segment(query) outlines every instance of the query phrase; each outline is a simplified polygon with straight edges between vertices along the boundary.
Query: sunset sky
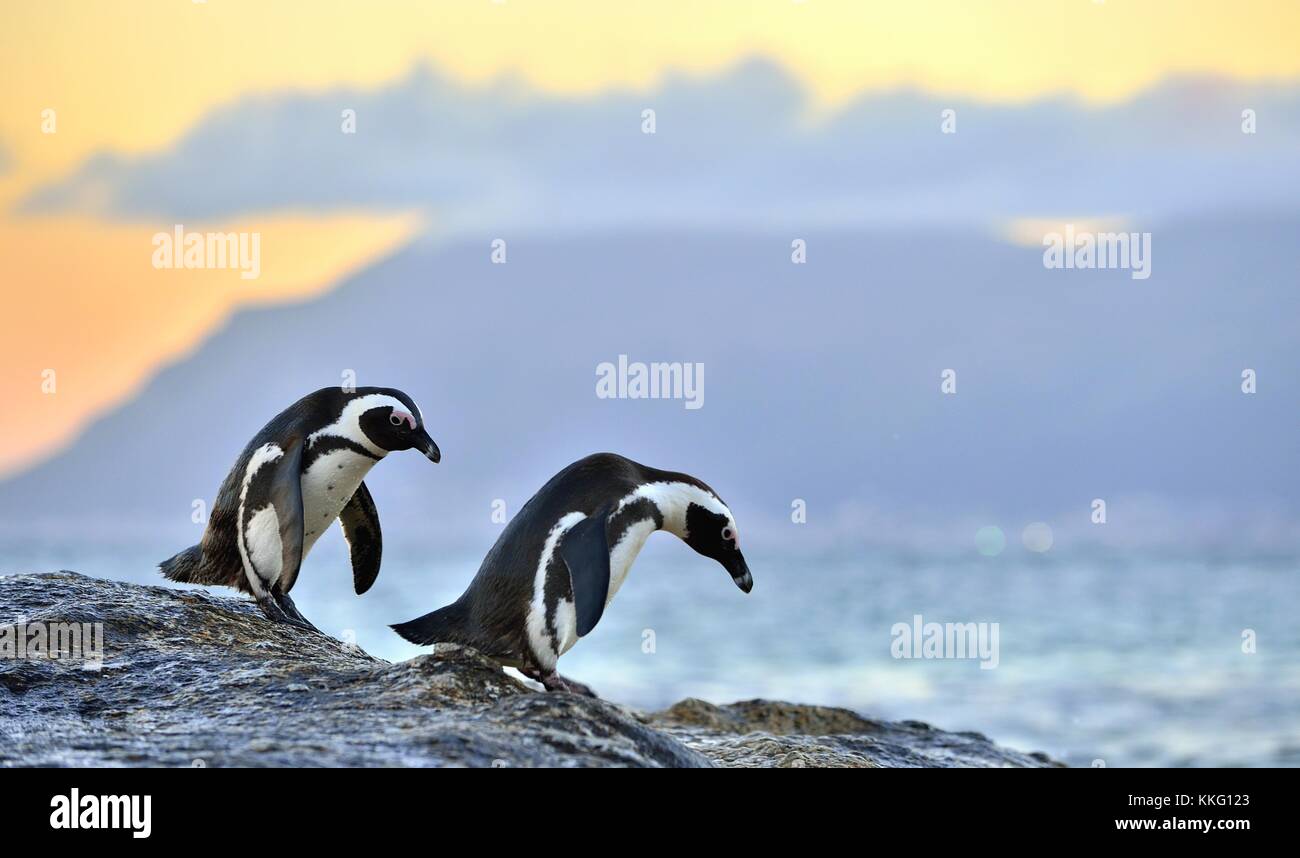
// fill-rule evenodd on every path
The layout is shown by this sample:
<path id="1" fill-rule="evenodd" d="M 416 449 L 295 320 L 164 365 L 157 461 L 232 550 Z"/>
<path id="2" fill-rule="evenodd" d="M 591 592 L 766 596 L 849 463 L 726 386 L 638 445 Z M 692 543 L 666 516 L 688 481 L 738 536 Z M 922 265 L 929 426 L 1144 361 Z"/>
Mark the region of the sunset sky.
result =
<path id="1" fill-rule="evenodd" d="M 221 0 L 131 0 L 98 3 L 47 0 L 5 4 L 0 12 L 0 60 L 6 104 L 0 112 L 0 245 L 7 312 L 0 326 L 0 372 L 7 404 L 0 418 L 0 477 L 64 445 L 95 415 L 127 396 L 163 364 L 184 355 L 241 305 L 309 298 L 409 239 L 425 223 L 419 213 L 406 211 L 253 211 L 230 223 L 186 224 L 189 228 L 260 231 L 264 249 L 261 278 L 248 282 L 232 271 L 158 271 L 151 266 L 150 236 L 171 224 L 131 222 L 83 213 L 33 215 L 17 212 L 19 201 L 104 152 L 128 156 L 165 152 L 212 111 L 251 95 L 289 90 L 378 89 L 425 63 L 456 80 L 479 84 L 508 75 L 545 92 L 581 97 L 615 88 L 650 88 L 669 74 L 707 75 L 755 55 L 778 62 L 807 87 L 818 104 L 829 110 L 861 93 L 903 86 L 997 102 L 1021 102 L 1062 92 L 1099 105 L 1121 101 L 1172 75 L 1213 74 L 1241 79 L 1291 81 L 1300 77 L 1300 4 L 1290 0 L 982 0 L 878 3 L 822 0 L 551 2 L 472 0 L 443 3 Z M 42 393 L 42 371 L 57 372 L 57 393 Z M 42 131 L 45 110 L 55 111 L 55 133 Z"/>

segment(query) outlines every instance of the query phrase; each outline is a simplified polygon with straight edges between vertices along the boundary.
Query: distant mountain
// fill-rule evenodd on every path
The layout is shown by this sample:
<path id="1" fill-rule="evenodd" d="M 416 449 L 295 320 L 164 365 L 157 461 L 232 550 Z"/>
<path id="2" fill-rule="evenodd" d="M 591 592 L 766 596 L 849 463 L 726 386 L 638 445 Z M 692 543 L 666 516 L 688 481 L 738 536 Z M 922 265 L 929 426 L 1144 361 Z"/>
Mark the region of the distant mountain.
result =
<path id="1" fill-rule="evenodd" d="M 1111 523 L 1133 531 L 1133 509 L 1120 500 L 1148 498 L 1172 518 L 1173 538 L 1209 514 L 1230 544 L 1258 525 L 1294 522 L 1300 512 L 1297 351 L 1300 316 L 1298 220 L 1256 219 L 1170 223 L 1153 227 L 1153 275 L 1139 282 L 1124 271 L 1045 270 L 1040 249 L 1012 246 L 967 232 L 926 230 L 751 234 L 685 230 L 575 236 L 508 235 L 508 264 L 490 263 L 491 232 L 455 245 L 416 244 L 311 303 L 242 312 L 187 359 L 160 372 L 137 397 L 96 423 L 68 451 L 0 485 L 0 517 L 11 529 L 54 523 L 70 534 L 88 527 L 156 528 L 192 535 L 191 502 L 211 497 L 241 446 L 271 415 L 302 394 L 355 372 L 357 383 L 399 386 L 416 397 L 445 459 L 435 467 L 414 454 L 392 456 L 369 479 L 384 521 L 409 533 L 472 537 L 481 546 L 495 498 L 512 512 L 556 470 L 588 452 L 613 449 L 656 466 L 691 471 L 716 486 L 745 522 L 787 522 L 793 498 L 806 500 L 810 527 L 837 529 L 872 540 L 942 531 L 953 522 L 1086 516 L 1093 497 L 1112 498 Z M 681 400 L 597 399 L 597 366 L 623 355 L 634 361 L 702 362 L 704 407 L 689 410 Z M 807 239 L 807 264 L 791 264 L 793 237 Z M 1257 371 L 1258 394 L 1239 391 L 1244 368 Z M 941 371 L 957 371 L 957 394 L 940 393 Z"/>

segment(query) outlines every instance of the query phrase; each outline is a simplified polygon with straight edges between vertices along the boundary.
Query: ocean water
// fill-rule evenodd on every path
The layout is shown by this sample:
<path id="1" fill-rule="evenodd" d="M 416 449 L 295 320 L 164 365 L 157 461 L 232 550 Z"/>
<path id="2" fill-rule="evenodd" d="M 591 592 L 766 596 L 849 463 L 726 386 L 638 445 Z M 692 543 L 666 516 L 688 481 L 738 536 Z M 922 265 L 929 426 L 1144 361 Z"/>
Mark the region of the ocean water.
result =
<path id="1" fill-rule="evenodd" d="M 811 556 L 749 546 L 747 553 L 756 583 L 752 594 L 742 594 L 720 568 L 664 535 L 653 537 L 598 628 L 561 659 L 561 671 L 590 685 L 608 699 L 654 709 L 691 695 L 717 702 L 762 697 L 849 707 L 875 717 L 922 720 L 948 730 L 974 730 L 1020 750 L 1042 750 L 1075 766 L 1300 766 L 1300 557 L 1183 557 L 1165 554 L 1037 554 L 1009 550 L 999 557 L 911 551 L 844 550 Z M 343 541 L 330 536 L 310 556 L 293 594 L 299 606 L 318 626 L 383 658 L 398 660 L 420 653 L 386 628 L 454 600 L 475 573 L 482 552 L 391 540 L 385 547 L 385 565 L 372 592 L 355 597 Z M 100 577 L 157 584 L 153 567 L 181 546 L 143 541 L 58 542 L 7 536 L 0 543 L 0 574 L 65 568 Z M 983 670 L 976 659 L 899 659 L 890 654 L 895 624 L 911 624 L 918 613 L 927 622 L 998 623 L 997 667 Z M 1243 633 L 1253 632 L 1255 652 L 1243 652 Z"/>

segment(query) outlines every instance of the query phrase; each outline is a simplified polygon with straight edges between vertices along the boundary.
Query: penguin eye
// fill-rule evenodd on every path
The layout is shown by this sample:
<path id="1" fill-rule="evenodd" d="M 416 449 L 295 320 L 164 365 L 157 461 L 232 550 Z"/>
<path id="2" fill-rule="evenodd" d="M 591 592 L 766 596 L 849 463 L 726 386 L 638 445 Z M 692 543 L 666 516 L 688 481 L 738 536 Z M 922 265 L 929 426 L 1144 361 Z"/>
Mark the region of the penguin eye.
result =
<path id="1" fill-rule="evenodd" d="M 390 415 L 390 423 L 394 426 L 400 426 L 406 423 L 411 430 L 416 428 L 416 423 L 415 418 L 411 414 L 398 410 L 394 409 Z"/>
<path id="2" fill-rule="evenodd" d="M 723 540 L 730 542 L 736 539 L 736 531 L 729 525 L 723 527 L 722 534 Z"/>

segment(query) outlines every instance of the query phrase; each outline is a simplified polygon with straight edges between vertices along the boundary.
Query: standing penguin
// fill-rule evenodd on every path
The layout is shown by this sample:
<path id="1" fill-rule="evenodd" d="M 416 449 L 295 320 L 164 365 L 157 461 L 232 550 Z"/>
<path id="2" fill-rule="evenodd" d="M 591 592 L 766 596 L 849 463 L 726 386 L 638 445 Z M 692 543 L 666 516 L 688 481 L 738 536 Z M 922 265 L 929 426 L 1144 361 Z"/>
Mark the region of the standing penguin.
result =
<path id="1" fill-rule="evenodd" d="M 540 682 L 548 689 L 596 696 L 590 689 L 556 673 L 557 659 L 594 628 L 622 583 L 649 534 L 666 529 L 702 555 L 718 560 L 741 590 L 748 593 L 754 583 L 740 548 L 736 523 L 729 509 L 709 486 L 692 476 L 650 468 L 613 453 L 594 454 L 566 467 L 545 484 L 509 523 L 483 561 L 468 589 L 455 603 L 392 628 L 408 641 L 419 644 L 453 642 L 470 646 Z"/>
<path id="2" fill-rule="evenodd" d="M 349 547 L 357 595 L 369 589 L 379 572 L 382 543 L 376 507 L 363 481 L 369 469 L 390 452 L 415 449 L 437 464 L 441 452 L 425 430 L 421 413 L 409 396 L 392 388 L 364 387 L 349 391 L 331 386 L 309 394 L 276 416 L 252 438 L 223 482 L 200 543 L 161 563 L 159 572 L 177 582 L 226 585 L 250 593 L 269 619 L 314 630 L 289 597 L 304 558 L 333 521 L 338 518 Z"/>

